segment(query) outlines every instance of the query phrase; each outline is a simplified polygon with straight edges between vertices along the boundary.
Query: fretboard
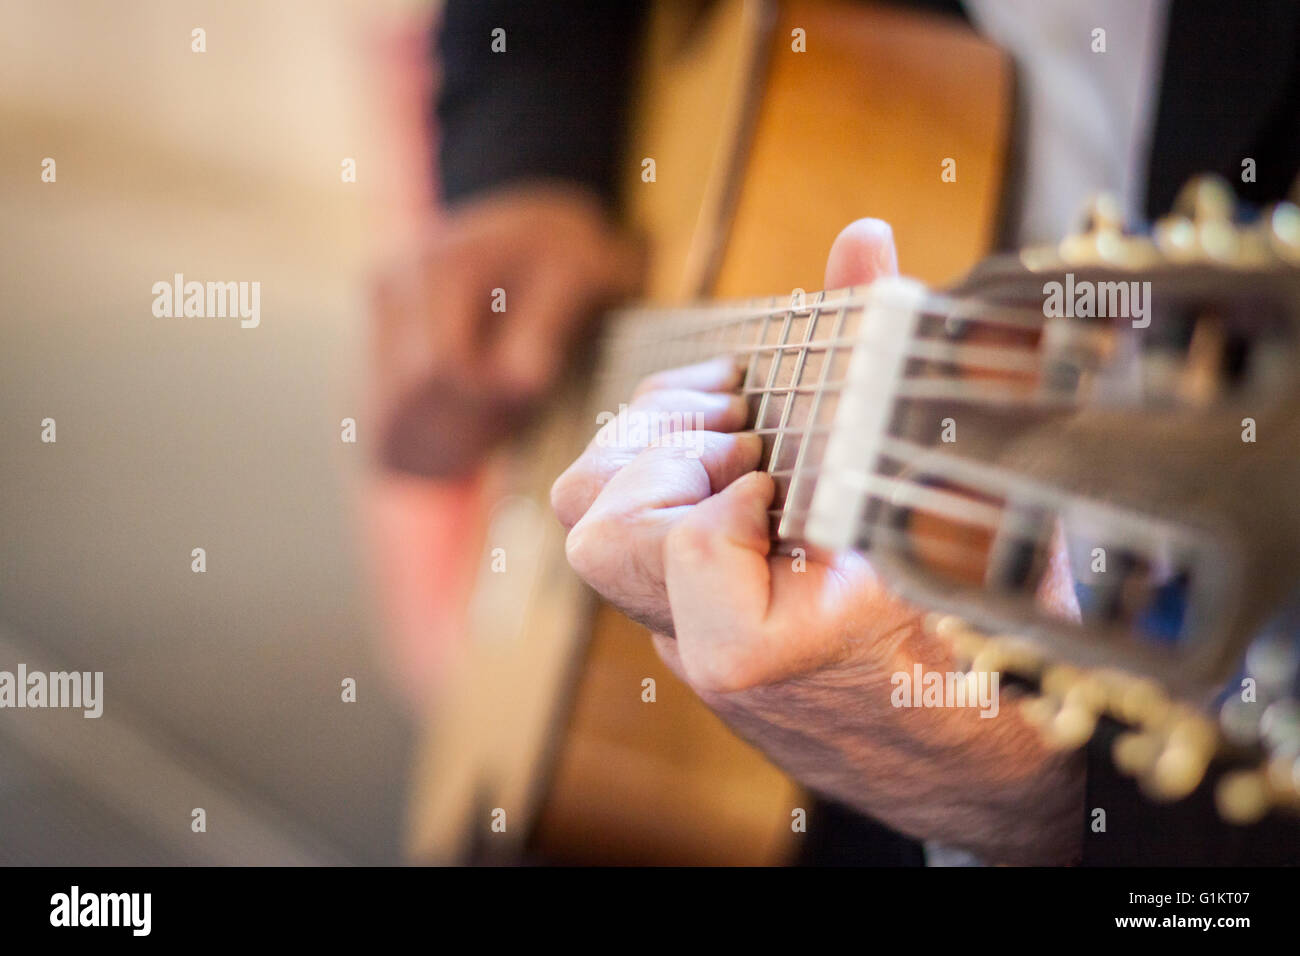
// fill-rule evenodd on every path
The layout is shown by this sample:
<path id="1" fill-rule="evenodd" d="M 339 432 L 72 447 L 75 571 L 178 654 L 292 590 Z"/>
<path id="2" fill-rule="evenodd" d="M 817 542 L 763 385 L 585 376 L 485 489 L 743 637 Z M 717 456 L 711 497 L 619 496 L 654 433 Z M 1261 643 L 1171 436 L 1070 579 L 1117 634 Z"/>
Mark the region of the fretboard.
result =
<path id="1" fill-rule="evenodd" d="M 731 355 L 744 370 L 741 388 L 750 405 L 750 429 L 761 436 L 764 450 L 760 467 L 775 478 L 774 532 L 778 538 L 797 538 L 808 508 L 831 422 L 835 416 L 851 352 L 864 309 L 866 286 L 807 294 L 800 300 L 778 296 L 718 306 L 699 306 L 676 309 L 629 309 L 611 316 L 596 394 L 596 408 L 615 412 L 640 380 L 658 371 Z"/>
<path id="2" fill-rule="evenodd" d="M 897 478 L 923 451 L 911 441 L 919 435 L 934 438 L 949 411 L 957 406 L 1047 408 L 1057 399 L 1038 389 L 1042 358 L 1037 351 L 1042 309 L 1008 307 L 933 293 L 905 280 L 892 280 L 889 288 L 858 286 L 792 298 L 776 297 L 734 303 L 666 309 L 626 309 L 614 314 L 607 329 L 595 396 L 597 411 L 616 413 L 641 379 L 658 371 L 731 355 L 744 371 L 741 388 L 750 405 L 749 428 L 763 439 L 762 469 L 773 476 L 777 490 L 772 511 L 774 537 L 783 540 L 803 539 L 806 526 L 826 538 L 825 521 L 862 524 L 868 517 L 860 512 L 810 518 L 819 476 L 831 473 L 835 482 L 861 494 L 863 502 L 883 498 L 927 501 L 928 506 L 970 517 L 977 511 L 969 503 Z M 996 346 L 964 341 L 970 327 L 1000 330 Z M 908 429 L 896 431 L 890 416 L 895 409 L 907 409 Z M 838 444 L 828 442 L 833 430 L 842 437 Z M 1060 395 L 1065 406 L 1074 403 L 1073 395 Z"/>

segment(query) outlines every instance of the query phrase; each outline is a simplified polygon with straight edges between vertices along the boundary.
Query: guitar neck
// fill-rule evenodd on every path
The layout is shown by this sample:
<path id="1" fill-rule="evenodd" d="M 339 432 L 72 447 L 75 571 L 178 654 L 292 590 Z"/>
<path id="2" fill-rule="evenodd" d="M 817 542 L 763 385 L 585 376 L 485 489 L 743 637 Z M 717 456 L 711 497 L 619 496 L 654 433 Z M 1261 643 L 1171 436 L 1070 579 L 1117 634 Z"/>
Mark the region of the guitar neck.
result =
<path id="1" fill-rule="evenodd" d="M 1182 556 L 1180 570 L 1203 580 L 1205 547 L 1166 522 L 1144 521 L 1130 510 L 1104 505 L 1036 479 L 1002 460 L 1002 451 L 1014 438 L 1076 411 L 1108 386 L 1094 372 L 1115 350 L 1116 326 L 1082 328 L 1067 318 L 1053 325 L 1036 301 L 993 301 L 979 295 L 934 293 L 912 280 L 889 278 L 871 284 L 804 296 L 667 310 L 636 309 L 617 313 L 608 333 L 604 372 L 598 379 L 598 408 L 616 413 L 640 379 L 661 370 L 728 355 L 745 370 L 740 387 L 749 404 L 749 429 L 763 440 L 759 468 L 773 476 L 772 535 L 777 544 L 865 550 L 897 588 L 939 606 L 961 594 L 999 620 L 1011 620 L 1032 609 L 1061 514 L 1083 515 L 1137 568 L 1172 546 Z"/>
<path id="2" fill-rule="evenodd" d="M 861 286 L 785 297 L 770 297 L 717 305 L 689 306 L 677 309 L 625 309 L 611 316 L 596 394 L 597 408 L 615 412 L 642 378 L 668 369 L 729 355 L 744 371 L 740 389 L 750 405 L 749 428 L 763 440 L 761 469 L 773 475 L 777 488 L 774 532 L 778 538 L 794 538 L 811 501 L 811 489 L 832 420 L 867 299 L 867 287 Z"/>

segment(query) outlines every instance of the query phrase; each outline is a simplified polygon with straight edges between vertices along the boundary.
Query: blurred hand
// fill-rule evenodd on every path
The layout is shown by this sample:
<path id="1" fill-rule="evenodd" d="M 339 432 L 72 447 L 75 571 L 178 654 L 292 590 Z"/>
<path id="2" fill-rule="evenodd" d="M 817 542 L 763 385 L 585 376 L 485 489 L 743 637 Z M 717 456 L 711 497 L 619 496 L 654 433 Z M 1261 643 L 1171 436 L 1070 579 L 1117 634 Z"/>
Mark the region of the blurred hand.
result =
<path id="1" fill-rule="evenodd" d="M 387 270 L 374 284 L 375 337 L 373 363 L 379 415 L 386 432 L 382 453 L 387 464 L 428 476 L 456 476 L 474 467 L 497 441 L 522 429 L 566 367 L 566 359 L 602 309 L 635 292 L 642 274 L 640 250 L 617 232 L 597 202 L 581 190 L 553 185 L 526 185 L 501 190 L 456 208 L 410 259 Z"/>
<path id="2" fill-rule="evenodd" d="M 644 383 L 634 405 L 666 411 L 703 411 L 713 417 L 689 440 L 638 450 L 595 442 L 556 483 L 552 495 L 555 511 L 569 531 L 568 554 L 575 569 L 608 599 L 651 627 L 659 654 L 723 719 L 801 781 L 918 838 L 938 840 L 977 851 L 991 862 L 1064 863 L 1076 858 L 1082 829 L 1082 770 L 1078 757 L 1050 751 L 1009 701 L 990 718 L 973 708 L 899 708 L 892 702 L 893 676 L 921 664 L 925 671 L 956 672 L 946 646 L 921 629 L 922 613 L 890 593 L 860 555 L 810 555 L 800 571 L 789 557 L 770 554 L 768 511 L 775 490 L 770 476 L 752 472 L 760 455 L 754 438 L 723 433 L 743 427 L 743 407 L 725 404 L 738 378 L 719 363 L 672 371 Z M 846 229 L 833 245 L 825 279 L 828 288 L 865 282 L 897 271 L 891 231 L 882 221 L 862 220 Z"/>

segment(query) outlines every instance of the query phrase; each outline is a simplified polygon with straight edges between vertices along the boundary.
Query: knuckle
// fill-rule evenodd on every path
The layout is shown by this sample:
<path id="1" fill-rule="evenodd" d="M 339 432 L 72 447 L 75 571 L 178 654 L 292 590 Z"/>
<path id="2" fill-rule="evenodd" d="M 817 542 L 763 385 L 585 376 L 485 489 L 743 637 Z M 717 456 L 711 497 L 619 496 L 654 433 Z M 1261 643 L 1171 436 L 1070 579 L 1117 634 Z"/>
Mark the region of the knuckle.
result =
<path id="1" fill-rule="evenodd" d="M 550 493 L 551 507 L 557 518 L 565 528 L 571 529 L 580 521 L 599 489 L 593 489 L 591 480 L 578 472 L 571 466 L 553 484 Z"/>
<path id="2" fill-rule="evenodd" d="M 550 505 L 558 520 L 567 528 L 571 528 L 574 522 L 570 520 L 570 509 L 568 500 L 570 480 L 567 470 L 557 478 L 552 485 L 549 494 Z"/>
<path id="3" fill-rule="evenodd" d="M 729 641 L 724 645 L 710 644 L 706 645 L 683 639 L 679 632 L 679 648 L 683 669 L 691 686 L 702 692 L 726 695 L 754 688 L 760 682 L 758 673 L 751 662 L 750 655 L 741 651 L 745 645 L 739 641 Z"/>
<path id="4" fill-rule="evenodd" d="M 687 517 L 680 522 L 669 531 L 665 541 L 665 555 L 668 561 L 689 567 L 710 563 L 716 556 L 713 535 L 707 528 Z"/>
<path id="5" fill-rule="evenodd" d="M 600 522 L 583 519 L 573 525 L 566 538 L 565 547 L 566 557 L 571 567 L 585 580 L 590 580 L 603 564 L 602 557 L 603 546 Z"/>

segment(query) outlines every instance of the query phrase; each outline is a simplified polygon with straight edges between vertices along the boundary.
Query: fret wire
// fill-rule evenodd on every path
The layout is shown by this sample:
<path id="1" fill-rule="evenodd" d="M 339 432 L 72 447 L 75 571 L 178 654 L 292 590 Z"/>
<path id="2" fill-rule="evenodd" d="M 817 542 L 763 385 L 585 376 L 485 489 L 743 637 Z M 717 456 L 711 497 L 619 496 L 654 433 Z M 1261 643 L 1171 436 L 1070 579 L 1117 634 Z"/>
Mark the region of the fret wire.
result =
<path id="1" fill-rule="evenodd" d="M 800 485 L 808 447 L 810 443 L 808 439 L 817 427 L 817 415 L 834 359 L 834 349 L 830 348 L 825 354 L 813 397 L 806 427 L 800 441 L 790 486 L 784 504 L 797 500 L 796 492 Z M 835 339 L 841 336 L 847 311 L 846 307 L 842 306 L 836 312 L 831 338 Z M 778 534 L 784 535 L 788 533 L 788 519 L 783 516 L 778 529 Z M 792 395 L 787 398 L 787 406 L 794 404 L 796 397 Z"/>
<path id="2" fill-rule="evenodd" d="M 795 507 L 800 483 L 822 474 L 823 464 L 807 462 L 810 435 L 830 432 L 830 427 L 816 425 L 822 395 L 843 390 L 845 382 L 827 382 L 837 349 L 861 344 L 861 336 L 844 336 L 843 325 L 849 309 L 866 300 L 852 295 L 827 304 L 822 293 L 808 310 L 786 306 L 746 311 L 744 316 L 687 330 L 689 316 L 676 315 L 670 336 L 650 336 L 637 327 L 619 336 L 623 351 L 636 351 L 629 368 L 651 364 L 650 372 L 665 368 L 664 356 L 673 355 L 673 364 L 683 364 L 683 356 L 695 361 L 709 351 L 749 357 L 741 394 L 762 396 L 756 425 L 762 425 L 773 393 L 788 396 L 776 428 L 752 428 L 751 433 L 775 436 L 767 470 L 776 479 L 790 478 L 784 505 L 772 513 L 782 518 L 780 533 L 811 509 Z M 884 461 L 915 463 L 924 458 L 927 472 L 982 484 L 985 476 L 976 471 L 988 463 L 960 459 L 934 448 L 886 435 L 881 457 L 871 470 L 853 473 L 867 498 L 935 511 L 966 523 L 997 529 L 1003 512 L 986 502 L 881 472 Z M 1027 372 L 1041 369 L 1036 348 L 1003 348 L 960 345 L 943 339 L 913 339 L 906 354 L 914 358 L 927 358 L 955 366 L 998 367 Z M 937 376 L 909 376 L 894 394 L 898 398 L 935 398 L 1019 401 L 1034 407 L 1070 407 L 1077 403 L 1072 398 L 1021 394 L 1004 386 L 970 385 Z M 810 393 L 814 396 L 806 428 L 790 428 L 795 395 Z M 825 351 L 824 364 L 816 387 L 801 382 L 809 350 Z M 828 341 L 814 342 L 817 320 L 827 305 L 838 306 L 834 331 Z M 782 442 L 799 434 L 800 446 L 793 469 L 777 469 Z M 783 355 L 793 352 L 797 359 L 790 386 L 776 386 Z M 753 387 L 758 362 L 763 354 L 772 355 L 765 388 Z M 807 314 L 809 323 L 801 344 L 788 342 L 793 320 Z M 769 345 L 765 341 L 775 314 L 785 315 L 779 342 Z M 756 346 L 739 346 L 751 324 L 761 329 Z M 878 525 L 879 518 L 872 516 L 867 534 L 896 532 Z M 940 316 L 981 320 L 979 315 Z"/>
<path id="3" fill-rule="evenodd" d="M 750 388 L 750 378 L 753 377 L 757 382 L 758 374 L 759 350 L 751 350 L 749 370 L 745 372 L 744 388 Z M 753 341 L 762 343 L 767 341 L 767 330 L 772 328 L 772 316 L 764 312 L 763 323 L 758 333 L 758 338 Z M 762 413 L 763 403 L 768 401 L 764 394 L 763 397 L 758 399 L 759 407 L 755 409 L 755 423 L 762 419 Z M 768 369 L 768 378 L 771 378 L 771 369 Z M 766 383 L 771 386 L 771 380 Z"/>
<path id="4" fill-rule="evenodd" d="M 742 384 L 742 388 L 749 388 L 751 381 L 756 374 L 759 357 L 757 351 L 751 355 L 745 377 Z M 758 337 L 756 341 L 761 342 L 765 341 L 770 321 L 770 315 L 765 314 L 761 316 L 761 323 Z M 741 354 L 739 348 L 734 354 Z"/>
<path id="5" fill-rule="evenodd" d="M 770 391 L 761 396 L 755 420 L 756 427 L 762 427 L 771 394 Z M 782 347 L 787 344 L 793 316 L 793 310 L 788 310 L 785 314 L 779 343 Z M 770 390 L 775 382 L 780 362 L 780 356 L 777 354 L 773 356 L 771 366 L 768 371 L 767 385 Z"/>
<path id="6" fill-rule="evenodd" d="M 815 476 L 821 471 L 807 463 L 808 436 L 823 432 L 815 426 L 823 394 L 843 391 L 847 382 L 827 382 L 837 349 L 861 344 L 862 337 L 843 335 L 844 320 L 850 310 L 867 299 L 850 294 L 827 304 L 822 292 L 809 307 L 794 308 L 790 305 L 757 307 L 772 300 L 754 300 L 754 304 L 737 307 L 738 317 L 689 330 L 690 316 L 677 313 L 668 323 L 673 331 L 667 336 L 649 336 L 650 329 L 630 324 L 615 333 L 618 346 L 610 363 L 619 371 L 635 369 L 637 381 L 656 370 L 700 360 L 707 354 L 717 352 L 748 358 L 741 395 L 761 395 L 756 425 L 766 420 L 772 394 L 786 395 L 786 403 L 776 428 L 753 428 L 755 434 L 775 437 L 766 470 L 774 473 L 786 438 L 801 437 L 789 494 L 796 492 L 804 475 Z M 1078 403 L 1073 397 L 1027 394 L 1015 387 L 966 384 L 943 377 L 912 375 L 895 391 L 895 399 L 942 399 L 1017 404 L 1037 408 L 1070 408 Z M 927 358 L 960 368 L 967 364 L 980 368 L 1000 367 L 1008 371 L 1033 372 L 1042 370 L 1036 347 L 1013 348 L 963 345 L 929 338 L 913 341 L 906 354 L 914 358 Z M 790 428 L 796 395 L 810 393 L 814 396 L 808 428 Z M 801 381 L 809 350 L 825 352 L 818 386 L 806 386 Z M 838 309 L 835 326 L 828 340 L 815 341 L 817 322 L 828 304 Z M 789 386 L 777 386 L 783 357 L 790 352 L 796 355 L 796 369 Z M 807 315 L 809 323 L 801 344 L 788 342 L 794 318 Z M 772 362 L 763 388 L 754 385 L 761 356 L 770 353 Z M 766 340 L 774 314 L 785 315 L 779 341 L 770 345 Z M 749 326 L 759 326 L 757 345 L 741 346 Z M 981 319 L 969 311 L 962 318 Z M 603 379 L 618 378 L 605 373 Z"/>
<path id="7" fill-rule="evenodd" d="M 800 382 L 804 365 L 808 351 L 807 346 L 814 332 L 823 293 L 819 293 L 814 310 L 810 313 L 804 337 L 804 348 L 798 352 L 792 372 L 791 385 L 796 388 Z M 778 426 L 779 431 L 774 440 L 768 470 L 769 472 L 776 467 L 784 437 L 784 430 L 788 426 L 795 396 L 787 394 L 783 404 L 780 422 Z M 781 357 L 779 356 L 774 360 L 779 364 Z M 803 440 L 801 436 L 800 446 L 802 450 Z M 762 425 L 761 420 L 756 423 Z"/>

